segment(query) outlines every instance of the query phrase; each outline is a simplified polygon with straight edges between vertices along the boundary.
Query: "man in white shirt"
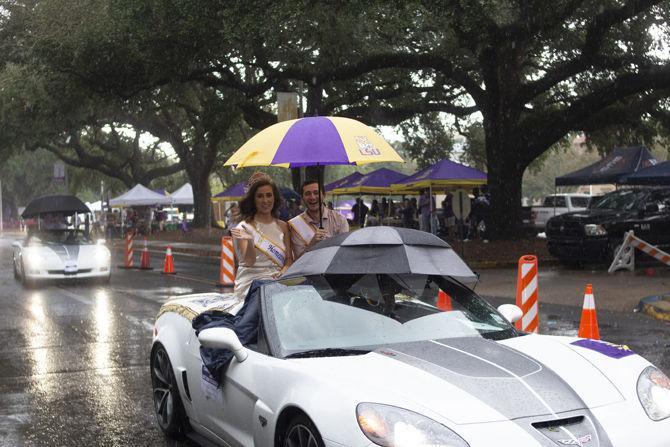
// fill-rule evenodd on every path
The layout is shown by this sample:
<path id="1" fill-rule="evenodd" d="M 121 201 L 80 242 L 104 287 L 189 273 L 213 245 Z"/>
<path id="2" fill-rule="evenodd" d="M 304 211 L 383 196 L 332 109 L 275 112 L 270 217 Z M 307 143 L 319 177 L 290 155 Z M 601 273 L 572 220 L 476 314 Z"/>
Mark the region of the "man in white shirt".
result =
<path id="1" fill-rule="evenodd" d="M 302 200 L 306 211 L 288 221 L 291 232 L 291 238 L 294 260 L 296 260 L 309 248 L 320 241 L 329 238 L 338 234 L 349 232 L 349 226 L 346 218 L 336 211 L 328 209 L 324 204 L 323 187 L 320 201 L 319 199 L 319 186 L 317 180 L 307 180 L 302 184 L 301 191 Z M 323 228 L 320 228 L 319 215 L 319 203 L 321 203 L 322 209 L 322 224 Z"/>

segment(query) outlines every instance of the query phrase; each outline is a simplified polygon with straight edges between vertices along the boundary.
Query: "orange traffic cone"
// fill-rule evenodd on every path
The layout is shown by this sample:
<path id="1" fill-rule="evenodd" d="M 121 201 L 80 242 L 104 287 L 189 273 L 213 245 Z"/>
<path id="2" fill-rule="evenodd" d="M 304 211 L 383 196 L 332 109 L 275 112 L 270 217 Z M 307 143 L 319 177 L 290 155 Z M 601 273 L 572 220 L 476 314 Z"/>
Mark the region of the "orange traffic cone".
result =
<path id="1" fill-rule="evenodd" d="M 166 257 L 165 257 L 163 274 L 175 274 L 174 268 L 173 257 L 170 244 L 169 246 L 168 244 L 166 251 Z"/>
<path id="2" fill-rule="evenodd" d="M 440 289 L 438 293 L 437 308 L 443 311 L 451 311 L 453 310 L 450 295 Z"/>
<path id="3" fill-rule="evenodd" d="M 600 340 L 599 329 L 597 321 L 594 296 L 591 284 L 587 284 L 585 290 L 583 306 L 579 329 L 578 336 L 582 338 L 587 338 L 596 340 Z"/>
<path id="4" fill-rule="evenodd" d="M 150 257 L 147 244 L 147 240 L 148 239 L 144 238 L 144 245 L 143 249 L 141 253 L 140 262 L 140 269 L 145 270 L 152 270 L 152 267 L 150 265 Z"/>

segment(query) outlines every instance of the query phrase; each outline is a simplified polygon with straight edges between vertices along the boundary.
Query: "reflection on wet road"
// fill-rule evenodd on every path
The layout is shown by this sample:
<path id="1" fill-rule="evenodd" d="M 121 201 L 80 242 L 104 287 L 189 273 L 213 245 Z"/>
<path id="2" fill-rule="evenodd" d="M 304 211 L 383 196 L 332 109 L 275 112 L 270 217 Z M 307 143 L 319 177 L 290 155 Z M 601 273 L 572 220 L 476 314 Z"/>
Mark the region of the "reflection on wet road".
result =
<path id="1" fill-rule="evenodd" d="M 193 288 L 183 282 L 157 274 L 141 275 L 137 272 L 114 272 L 111 284 L 102 286 L 90 283 L 70 284 L 54 284 L 34 289 L 24 289 L 12 278 L 11 253 L 8 240 L 0 240 L 0 332 L 0 439 L 1 446 L 142 445 L 168 445 L 155 422 L 152 410 L 148 362 L 153 320 L 162 300 L 170 295 L 202 290 L 201 284 Z M 186 441 L 180 445 L 193 445 Z"/>

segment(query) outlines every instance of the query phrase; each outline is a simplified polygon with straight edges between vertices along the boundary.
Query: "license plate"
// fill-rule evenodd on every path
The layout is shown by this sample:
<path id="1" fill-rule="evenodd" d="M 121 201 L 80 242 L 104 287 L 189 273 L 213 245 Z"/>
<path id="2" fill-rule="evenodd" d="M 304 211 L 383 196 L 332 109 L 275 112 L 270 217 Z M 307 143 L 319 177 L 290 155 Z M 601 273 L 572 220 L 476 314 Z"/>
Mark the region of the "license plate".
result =
<path id="1" fill-rule="evenodd" d="M 65 265 L 64 272 L 67 273 L 75 273 L 77 272 L 77 268 L 76 264 L 67 264 L 69 265 Z"/>

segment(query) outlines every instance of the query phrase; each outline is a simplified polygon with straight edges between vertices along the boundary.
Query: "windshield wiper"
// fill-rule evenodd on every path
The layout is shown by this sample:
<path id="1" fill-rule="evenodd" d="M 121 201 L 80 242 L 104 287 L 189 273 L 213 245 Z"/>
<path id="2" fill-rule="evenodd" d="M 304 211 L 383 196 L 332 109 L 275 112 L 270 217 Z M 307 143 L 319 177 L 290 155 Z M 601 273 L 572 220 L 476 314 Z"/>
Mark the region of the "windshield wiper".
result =
<path id="1" fill-rule="evenodd" d="M 322 357 L 352 356 L 353 355 L 363 355 L 368 353 L 371 351 L 367 350 L 346 348 L 325 348 L 321 349 L 316 349 L 297 352 L 286 356 L 286 358 L 299 358 Z"/>

